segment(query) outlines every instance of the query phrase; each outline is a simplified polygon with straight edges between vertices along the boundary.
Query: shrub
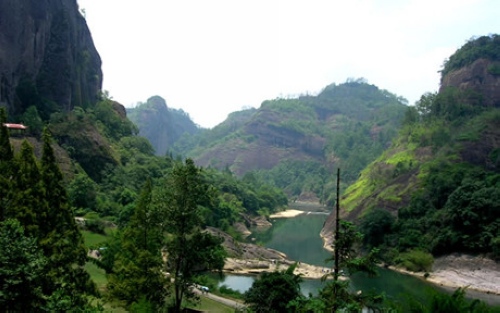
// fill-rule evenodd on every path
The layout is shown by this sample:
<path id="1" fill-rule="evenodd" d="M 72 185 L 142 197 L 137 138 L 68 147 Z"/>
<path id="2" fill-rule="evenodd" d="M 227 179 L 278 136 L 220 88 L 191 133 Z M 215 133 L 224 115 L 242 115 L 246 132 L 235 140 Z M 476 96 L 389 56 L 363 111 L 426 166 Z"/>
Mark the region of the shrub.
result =
<path id="1" fill-rule="evenodd" d="M 398 265 L 402 266 L 408 270 L 413 272 L 417 272 L 422 271 L 428 272 L 431 270 L 434 259 L 430 253 L 419 250 L 411 250 L 401 254 L 398 260 Z"/>
<path id="2" fill-rule="evenodd" d="M 94 233 L 103 234 L 104 236 L 105 232 L 105 229 L 104 222 L 100 220 L 86 220 L 85 224 L 85 228 L 90 231 Z"/>

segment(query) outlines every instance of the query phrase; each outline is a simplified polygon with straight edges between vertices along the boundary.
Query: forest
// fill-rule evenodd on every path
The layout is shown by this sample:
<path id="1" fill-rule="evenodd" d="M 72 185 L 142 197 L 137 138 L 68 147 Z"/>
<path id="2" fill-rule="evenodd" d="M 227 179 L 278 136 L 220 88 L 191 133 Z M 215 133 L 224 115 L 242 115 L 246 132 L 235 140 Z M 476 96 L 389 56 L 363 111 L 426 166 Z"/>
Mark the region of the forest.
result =
<path id="1" fill-rule="evenodd" d="M 0 240 L 3 249 L 0 255 L 0 312 L 100 312 L 118 310 L 134 312 L 179 312 L 204 300 L 197 291 L 199 286 L 209 285 L 216 293 L 242 301 L 249 312 L 358 312 L 365 308 L 381 312 L 499 312 L 482 302 L 466 300 L 462 287 L 451 294 L 435 294 L 427 305 L 410 298 L 405 303 L 393 302 L 382 294 L 359 294 L 350 292 L 348 279 L 340 279 L 340 267 L 345 278 L 359 272 L 376 275 L 377 264 L 396 265 L 411 271 L 430 272 L 435 257 L 458 252 L 500 259 L 500 153 L 499 143 L 500 105 L 490 105 L 487 95 L 471 88 L 465 90 L 450 86 L 437 93 L 425 93 L 414 106 L 406 106 L 403 99 L 360 80 L 327 86 L 318 96 L 268 100 L 258 109 L 234 113 L 213 131 L 175 136 L 178 140 L 167 153 L 158 156 L 149 139 L 137 135 L 141 130 L 125 116 L 124 107 L 101 92 L 97 102 L 62 110 L 42 96 L 34 85 L 24 82 L 15 90 L 22 107 L 11 116 L 0 106 Z M 244 295 L 221 287 L 218 291 L 208 273 L 221 273 L 228 252 L 223 248 L 223 239 L 205 231 L 208 226 L 223 230 L 236 242 L 243 238 L 237 224 L 251 225 L 252 220 L 269 216 L 287 208 L 288 201 L 310 194 L 330 208 L 341 204 L 342 212 L 333 248 L 337 252 L 330 260 L 338 270 L 324 276 L 326 283 L 317 296 L 300 294 L 300 276 L 293 274 L 295 264 L 284 271 L 262 274 Z M 246 151 L 263 141 L 276 151 L 293 151 L 304 158 L 283 158 L 271 168 L 257 167 L 246 172 L 238 161 L 221 167 L 216 156 L 204 168 L 195 161 L 201 154 L 238 147 Z M 444 64 L 443 76 L 483 58 L 491 61 L 485 74 L 498 79 L 499 36 L 493 35 L 471 40 Z M 335 199 L 334 167 L 343 169 L 340 201 Z M 10 122 L 22 122 L 29 127 L 24 133 L 15 133 L 4 125 Z M 254 131 L 263 129 L 271 133 L 269 137 Z M 154 110 L 158 108 L 146 103 L 143 109 Z M 186 121 L 189 115 L 178 112 Z"/>

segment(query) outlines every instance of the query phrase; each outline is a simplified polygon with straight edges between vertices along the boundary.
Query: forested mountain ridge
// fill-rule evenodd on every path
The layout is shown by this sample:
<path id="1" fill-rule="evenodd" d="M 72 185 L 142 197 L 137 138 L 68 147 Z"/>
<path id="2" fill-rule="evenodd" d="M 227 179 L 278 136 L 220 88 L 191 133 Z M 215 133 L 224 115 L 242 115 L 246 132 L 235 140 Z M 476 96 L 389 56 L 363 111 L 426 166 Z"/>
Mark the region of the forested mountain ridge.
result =
<path id="1" fill-rule="evenodd" d="M 325 189 L 325 185 L 332 187 L 328 182 L 335 167 L 340 166 L 348 169 L 344 174 L 346 184 L 354 180 L 362 169 L 387 147 L 396 133 L 405 110 L 405 100 L 358 79 L 338 85 L 333 84 L 326 87 L 318 96 L 303 96 L 293 99 L 277 99 L 264 101 L 259 109 L 241 111 L 230 115 L 226 121 L 214 128 L 192 137 L 185 137 L 176 144 L 174 152 L 192 157 L 199 165 L 230 169 L 234 173 L 240 176 L 250 173 L 272 183 L 276 186 L 285 190 L 289 196 L 315 200 L 326 200 L 328 193 Z"/>
<path id="2" fill-rule="evenodd" d="M 487 253 L 495 257 L 500 257 L 500 130 L 500 102 L 498 96 L 500 89 L 500 36 L 492 35 L 471 40 L 450 57 L 442 72 L 440 93 L 423 95 L 414 107 L 409 107 L 405 117 L 403 127 L 391 146 L 375 161 L 363 170 L 358 180 L 347 189 L 341 200 L 342 215 L 349 220 L 357 221 L 365 233 L 366 243 L 373 246 L 380 246 L 388 251 L 393 248 L 403 251 L 419 249 L 438 255 L 454 252 Z M 331 240 L 334 217 L 330 216 L 321 235 Z"/>
<path id="3" fill-rule="evenodd" d="M 173 109 L 168 107 L 164 99 L 158 96 L 150 97 L 145 103 L 140 103 L 134 108 L 127 108 L 127 116 L 133 123 L 137 125 L 139 132 L 138 134 L 148 139 L 155 149 L 155 155 L 164 155 L 167 151 L 171 150 L 174 144 L 184 133 L 192 135 L 199 133 L 201 130 L 190 118 L 188 114 L 182 110 Z"/>

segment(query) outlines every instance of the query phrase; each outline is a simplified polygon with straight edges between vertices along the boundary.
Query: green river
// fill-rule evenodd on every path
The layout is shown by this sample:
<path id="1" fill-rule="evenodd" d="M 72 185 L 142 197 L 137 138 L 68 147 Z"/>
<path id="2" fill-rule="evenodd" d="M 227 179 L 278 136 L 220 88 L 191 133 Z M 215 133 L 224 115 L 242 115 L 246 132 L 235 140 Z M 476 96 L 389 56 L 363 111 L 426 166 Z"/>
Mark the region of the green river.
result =
<path id="1" fill-rule="evenodd" d="M 319 235 L 327 215 L 319 213 L 303 214 L 293 218 L 286 218 L 273 220 L 273 227 L 265 230 L 252 229 L 253 234 L 247 239 L 256 243 L 260 243 L 267 247 L 286 253 L 290 259 L 306 263 L 328 267 L 332 267 L 333 263 L 325 263 L 325 259 L 331 256 L 323 247 L 323 243 Z M 388 298 L 397 300 L 409 295 L 421 301 L 427 301 L 430 290 L 438 290 L 444 292 L 452 291 L 437 287 L 417 278 L 382 268 L 380 268 L 378 277 L 372 278 L 362 275 L 354 275 L 351 279 L 351 286 L 353 290 L 367 292 L 373 289 L 379 293 L 384 292 Z M 243 292 L 250 288 L 255 278 L 250 276 L 227 275 L 218 285 L 225 285 L 233 289 Z M 311 292 L 314 296 L 323 285 L 319 280 L 306 280 L 301 285 L 302 292 L 307 295 Z M 491 304 L 500 305 L 500 296 L 468 291 L 468 297 L 478 298 Z"/>

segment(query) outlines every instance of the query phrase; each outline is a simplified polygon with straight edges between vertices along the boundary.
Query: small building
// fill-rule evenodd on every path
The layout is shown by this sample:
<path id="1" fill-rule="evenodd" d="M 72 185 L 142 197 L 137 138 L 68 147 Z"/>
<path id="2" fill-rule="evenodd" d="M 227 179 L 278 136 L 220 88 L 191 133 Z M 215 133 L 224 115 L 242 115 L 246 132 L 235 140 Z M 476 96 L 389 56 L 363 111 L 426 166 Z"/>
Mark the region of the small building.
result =
<path id="1" fill-rule="evenodd" d="M 22 124 L 10 123 L 3 123 L 3 126 L 9 129 L 10 135 L 13 136 L 24 136 L 25 134 L 25 132 L 28 127 Z"/>

